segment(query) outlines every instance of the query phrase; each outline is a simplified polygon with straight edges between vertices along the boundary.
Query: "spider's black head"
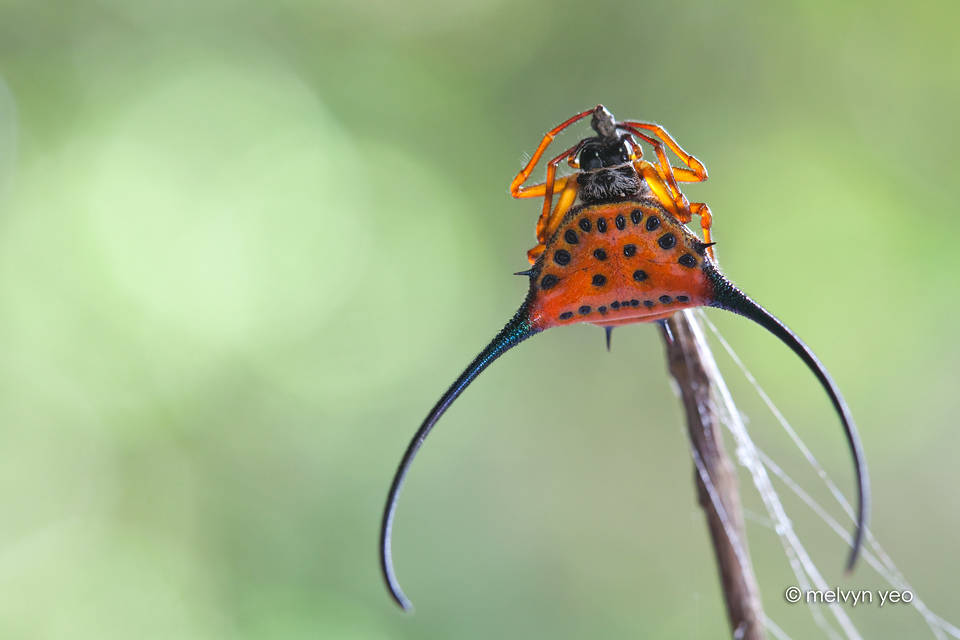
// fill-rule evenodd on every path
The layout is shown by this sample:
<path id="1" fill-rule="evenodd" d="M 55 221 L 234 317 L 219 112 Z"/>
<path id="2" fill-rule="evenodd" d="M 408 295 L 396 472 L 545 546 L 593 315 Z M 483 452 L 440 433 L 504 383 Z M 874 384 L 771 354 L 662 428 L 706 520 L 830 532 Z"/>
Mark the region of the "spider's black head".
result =
<path id="1" fill-rule="evenodd" d="M 577 176 L 581 201 L 585 204 L 623 200 L 640 196 L 643 184 L 631 162 L 627 145 L 628 133 L 607 141 L 597 138 L 586 141 L 579 155 L 580 172 Z"/>
<path id="2" fill-rule="evenodd" d="M 586 142 L 580 152 L 579 159 L 580 168 L 584 171 L 592 171 L 603 168 L 617 166 L 629 162 L 629 154 L 626 141 L 628 134 L 624 134 L 608 142 L 598 139 L 591 139 Z"/>

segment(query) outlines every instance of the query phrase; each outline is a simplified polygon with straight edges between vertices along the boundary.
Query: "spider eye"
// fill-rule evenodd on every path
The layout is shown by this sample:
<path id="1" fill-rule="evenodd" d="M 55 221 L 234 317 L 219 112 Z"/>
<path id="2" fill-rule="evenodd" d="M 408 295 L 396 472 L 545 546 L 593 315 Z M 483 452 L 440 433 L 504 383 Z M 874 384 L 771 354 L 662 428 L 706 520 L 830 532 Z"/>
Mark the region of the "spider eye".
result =
<path id="1" fill-rule="evenodd" d="M 629 161 L 629 154 L 625 143 L 622 140 L 614 145 L 608 146 L 603 149 L 603 153 L 601 159 L 604 167 L 616 166 L 625 163 Z"/>
<path id="2" fill-rule="evenodd" d="M 598 145 L 588 145 L 581 150 L 579 161 L 581 170 L 586 171 L 591 171 L 602 168 L 604 165 L 600 155 L 600 149 Z"/>

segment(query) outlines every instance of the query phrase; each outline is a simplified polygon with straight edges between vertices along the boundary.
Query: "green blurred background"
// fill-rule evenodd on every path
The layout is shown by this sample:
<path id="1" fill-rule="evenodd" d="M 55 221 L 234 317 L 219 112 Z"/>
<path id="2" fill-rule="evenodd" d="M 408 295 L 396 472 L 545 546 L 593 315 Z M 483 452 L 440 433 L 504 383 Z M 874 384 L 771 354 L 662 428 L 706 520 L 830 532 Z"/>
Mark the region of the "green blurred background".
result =
<path id="1" fill-rule="evenodd" d="M 658 121 L 707 165 L 712 179 L 685 192 L 712 205 L 720 260 L 731 278 L 805 337 L 834 374 L 860 424 L 875 491 L 872 528 L 930 607 L 957 622 L 958 471 L 960 202 L 960 9 L 955 2 L 544 2 L 536 0 L 94 1 L 2 0 L 0 18 L 0 637 L 39 639 L 726 638 L 728 633 L 703 518 L 695 502 L 692 467 L 655 326 L 620 328 L 608 355 L 599 328 L 583 325 L 540 335 L 498 362 L 455 404 L 423 451 L 409 479 L 396 520 L 396 569 L 418 613 L 400 615 L 381 584 L 376 558 L 377 526 L 388 483 L 407 441 L 440 393 L 510 316 L 526 292 L 524 251 L 532 246 L 537 202 L 511 200 L 506 187 L 549 127 L 601 101 L 619 117 Z M 742 318 L 709 313 L 848 495 L 853 493 L 851 466 L 836 418 L 812 377 L 786 349 Z M 776 535 L 754 514 L 748 530 L 768 614 L 793 637 L 818 637 L 808 609 L 782 599 L 793 578 Z M 719 356 L 756 441 L 826 505 L 829 497 L 728 359 Z M 853 577 L 843 577 L 844 544 L 795 499 L 783 499 L 830 585 L 861 589 L 882 586 L 865 563 Z M 922 637 L 925 628 L 911 609 L 873 605 L 849 612 L 866 638 Z M 748 513 L 763 510 L 747 485 Z"/>

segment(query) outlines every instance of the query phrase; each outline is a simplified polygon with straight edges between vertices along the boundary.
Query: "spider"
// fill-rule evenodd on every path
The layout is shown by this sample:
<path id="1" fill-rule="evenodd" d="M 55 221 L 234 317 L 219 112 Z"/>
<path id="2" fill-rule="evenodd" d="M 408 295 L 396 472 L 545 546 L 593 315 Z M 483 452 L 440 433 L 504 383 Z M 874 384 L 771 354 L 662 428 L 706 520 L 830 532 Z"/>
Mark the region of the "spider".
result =
<path id="1" fill-rule="evenodd" d="M 389 490 L 381 527 L 381 568 L 391 595 L 401 607 L 409 611 L 411 604 L 400 588 L 392 563 L 391 538 L 397 500 L 410 465 L 430 431 L 451 404 L 484 369 L 508 350 L 550 327 L 586 322 L 605 327 L 609 345 L 611 330 L 618 325 L 663 321 L 677 311 L 702 306 L 719 308 L 747 317 L 774 334 L 803 361 L 819 381 L 837 412 L 853 458 L 858 494 L 858 510 L 847 570 L 852 570 L 862 545 L 869 500 L 868 475 L 856 426 L 838 387 L 812 351 L 784 324 L 741 291 L 722 274 L 711 251 L 711 214 L 705 203 L 689 203 L 677 186 L 678 181 L 693 182 L 707 179 L 704 164 L 684 151 L 660 125 L 631 121 L 617 122 L 602 105 L 578 114 L 546 134 L 536 152 L 510 185 L 513 197 L 544 197 L 543 209 L 536 227 L 537 246 L 527 253 L 533 267 L 517 275 L 529 276 L 529 293 L 513 317 L 452 384 L 428 414 L 405 451 Z M 556 134 L 592 113 L 591 125 L 596 135 L 583 139 L 548 162 L 546 182 L 528 187 L 523 186 Z M 642 159 L 642 151 L 635 137 L 653 146 L 658 161 L 654 163 Z M 700 239 L 685 225 L 699 214 L 704 238 Z M 666 157 L 665 145 L 684 161 L 686 168 L 672 166 Z M 557 179 L 557 165 L 565 159 L 576 172 Z M 555 207 L 552 198 L 559 192 Z"/>

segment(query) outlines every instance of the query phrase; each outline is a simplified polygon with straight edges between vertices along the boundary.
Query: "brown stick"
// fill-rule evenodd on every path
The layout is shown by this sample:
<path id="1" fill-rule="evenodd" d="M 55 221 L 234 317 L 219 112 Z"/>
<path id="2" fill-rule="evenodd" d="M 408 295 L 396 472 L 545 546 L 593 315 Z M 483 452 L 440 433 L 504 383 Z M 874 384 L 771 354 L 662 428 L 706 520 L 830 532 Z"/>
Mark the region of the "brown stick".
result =
<path id="1" fill-rule="evenodd" d="M 716 401 L 715 364 L 693 312 L 688 310 L 675 314 L 666 321 L 663 332 L 670 373 L 677 382 L 687 418 L 700 505 L 705 510 L 718 564 L 732 635 L 735 640 L 764 640 L 763 612 L 758 588 L 748 554 L 737 476 L 722 441 L 722 427 Z"/>

